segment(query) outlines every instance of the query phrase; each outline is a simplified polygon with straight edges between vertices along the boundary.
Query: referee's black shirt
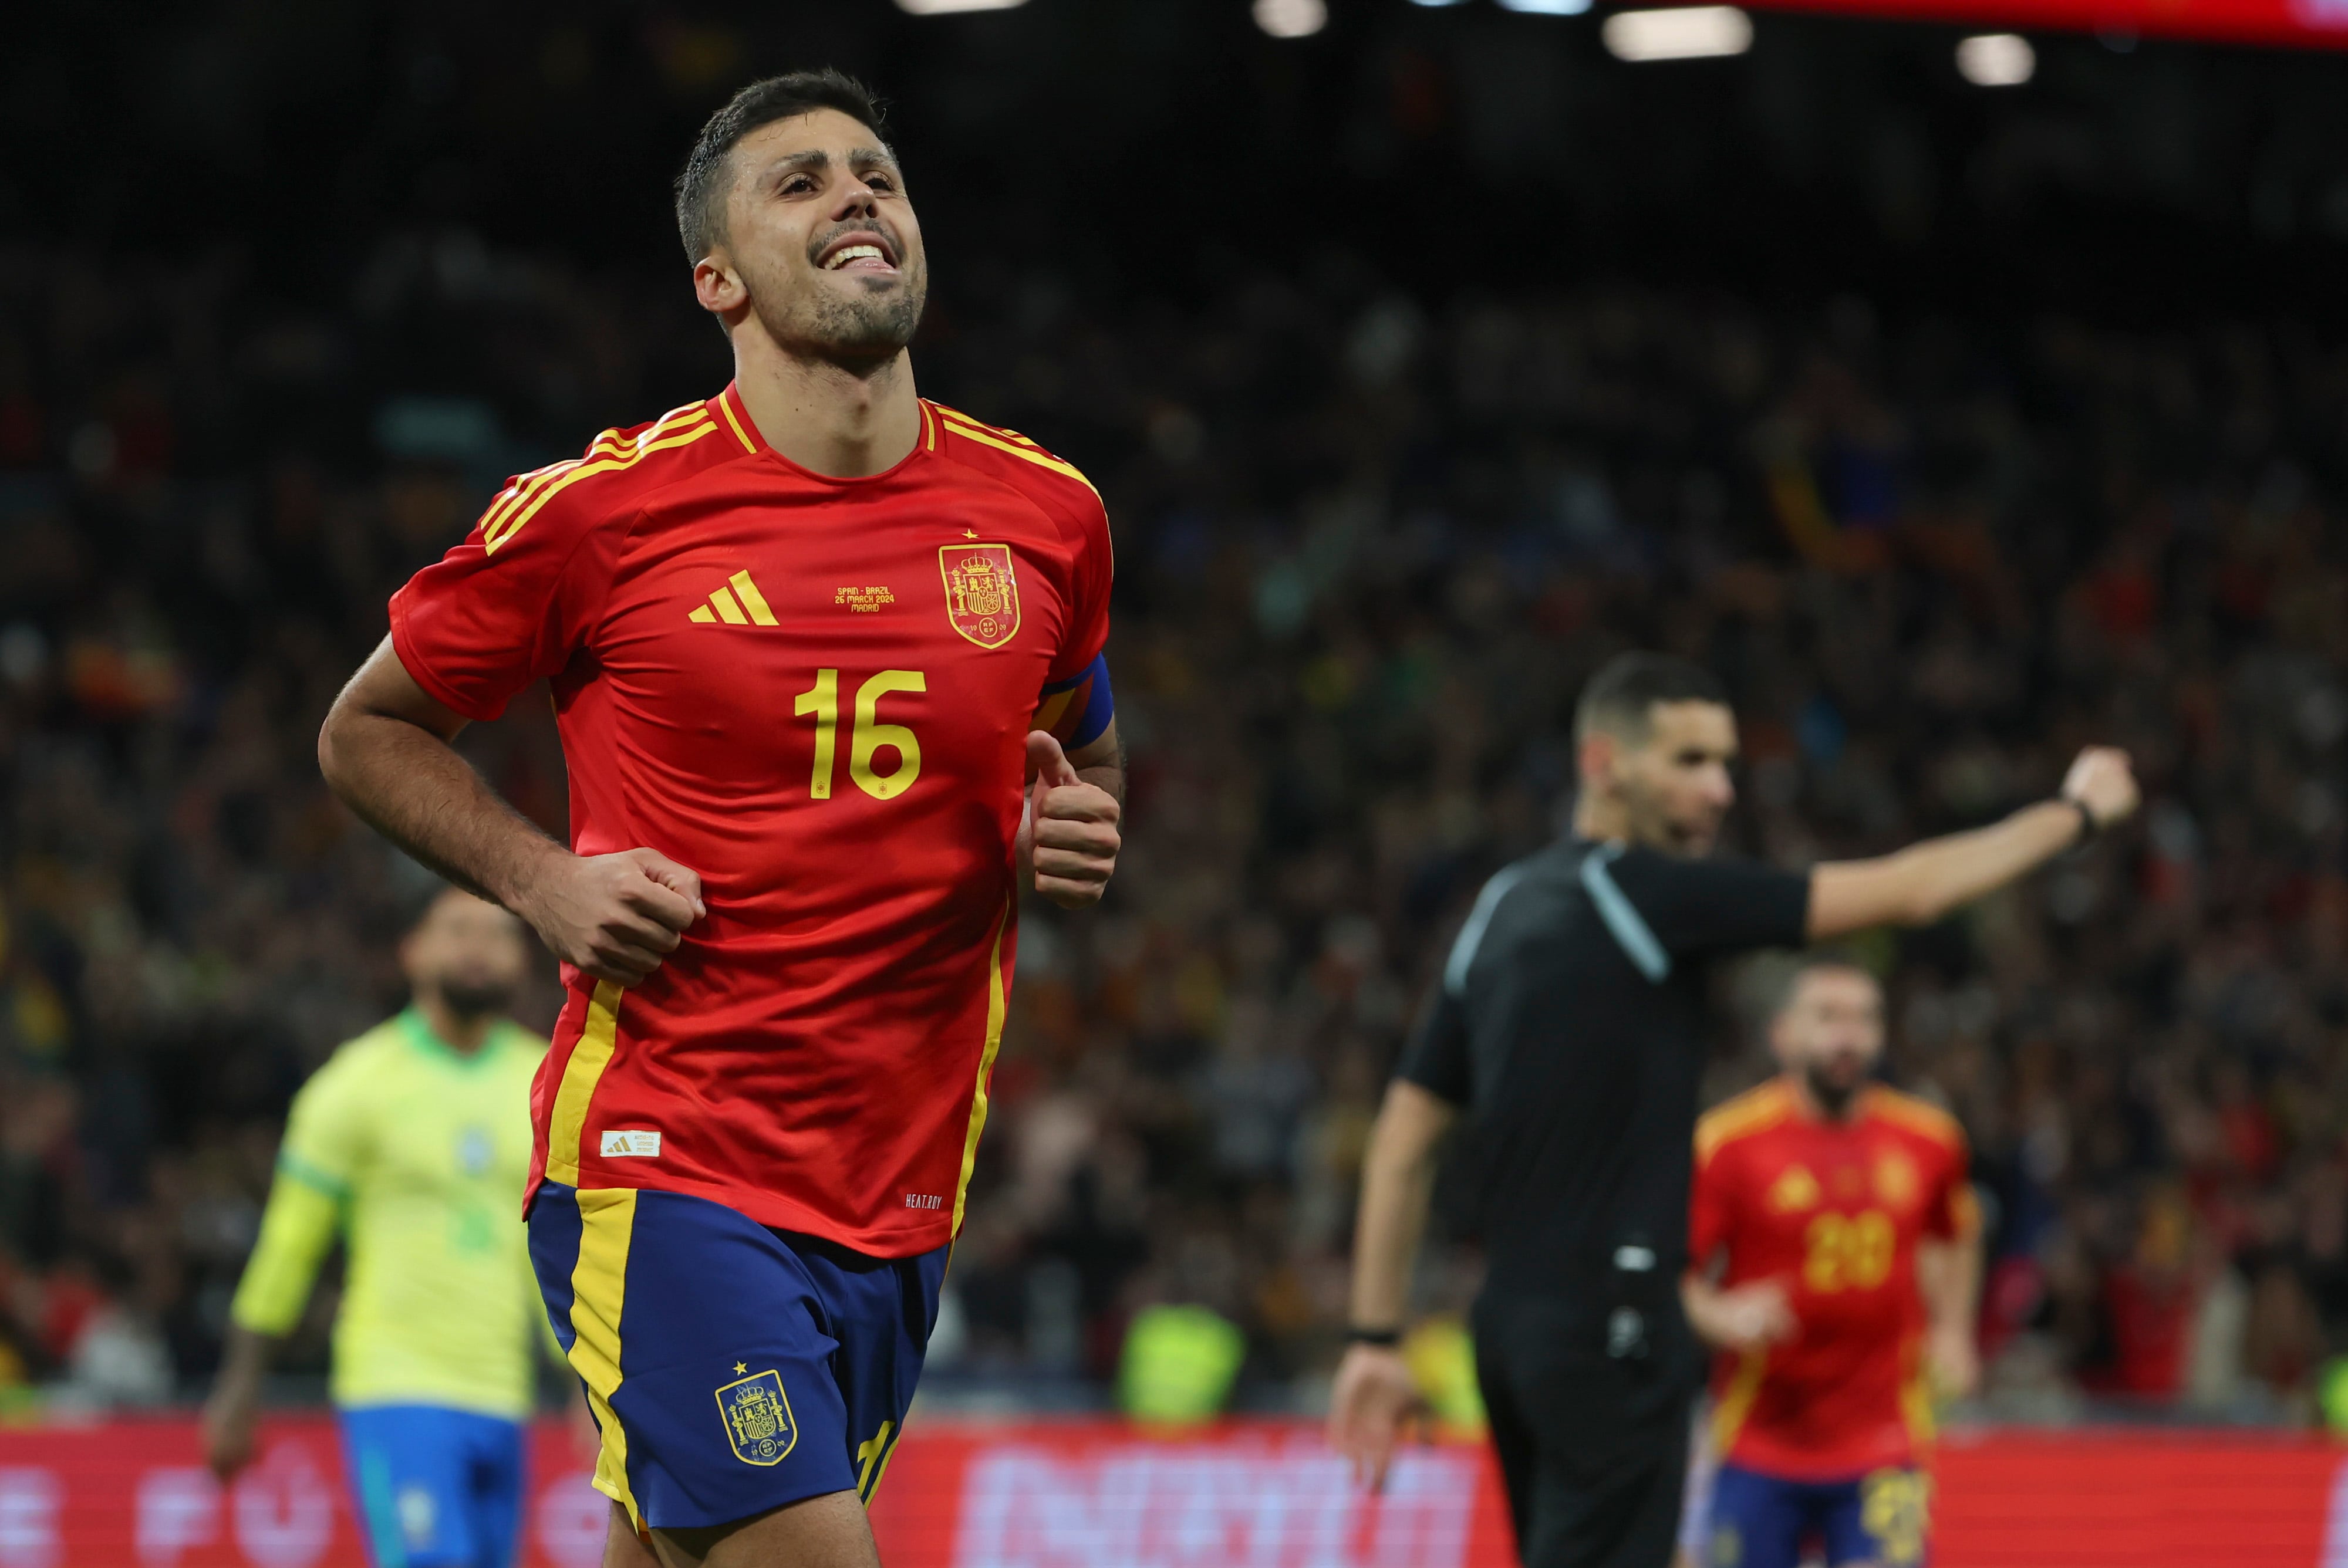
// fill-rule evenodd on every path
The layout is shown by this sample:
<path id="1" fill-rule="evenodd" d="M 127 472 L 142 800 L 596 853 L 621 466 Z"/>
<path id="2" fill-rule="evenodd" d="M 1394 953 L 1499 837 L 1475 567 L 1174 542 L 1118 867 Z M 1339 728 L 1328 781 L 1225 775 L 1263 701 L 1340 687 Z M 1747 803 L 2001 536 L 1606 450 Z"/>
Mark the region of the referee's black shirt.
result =
<path id="1" fill-rule="evenodd" d="M 1468 1111 L 1461 1134 L 1488 1258 L 1487 1295 L 1546 1296 L 1588 1311 L 1594 1329 L 1612 1307 L 1626 1257 L 1661 1292 L 1674 1292 L 1685 1261 L 1694 1128 L 1705 1052 L 1706 962 L 1744 950 L 1801 943 L 1807 915 L 1809 877 L 1741 862 L 1678 859 L 1650 849 L 1569 838 L 1505 868 L 1488 882 L 1453 948 L 1436 997 L 1405 1052 L 1398 1075 Z"/>

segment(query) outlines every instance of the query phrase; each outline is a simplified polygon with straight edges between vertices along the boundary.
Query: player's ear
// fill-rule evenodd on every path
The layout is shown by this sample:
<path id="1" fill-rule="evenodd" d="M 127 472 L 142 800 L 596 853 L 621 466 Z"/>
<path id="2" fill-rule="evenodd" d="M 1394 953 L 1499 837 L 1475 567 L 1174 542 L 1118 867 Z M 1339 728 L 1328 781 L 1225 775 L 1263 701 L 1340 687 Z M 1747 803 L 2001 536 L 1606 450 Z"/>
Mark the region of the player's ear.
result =
<path id="1" fill-rule="evenodd" d="M 722 316 L 731 314 L 747 303 L 747 291 L 722 247 L 713 251 L 695 265 L 693 278 L 696 300 L 705 310 Z"/>
<path id="2" fill-rule="evenodd" d="M 1601 730 L 1592 730 L 1579 740 L 1577 760 L 1581 778 L 1587 784 L 1601 784 L 1611 780 L 1619 745 L 1616 737 Z"/>

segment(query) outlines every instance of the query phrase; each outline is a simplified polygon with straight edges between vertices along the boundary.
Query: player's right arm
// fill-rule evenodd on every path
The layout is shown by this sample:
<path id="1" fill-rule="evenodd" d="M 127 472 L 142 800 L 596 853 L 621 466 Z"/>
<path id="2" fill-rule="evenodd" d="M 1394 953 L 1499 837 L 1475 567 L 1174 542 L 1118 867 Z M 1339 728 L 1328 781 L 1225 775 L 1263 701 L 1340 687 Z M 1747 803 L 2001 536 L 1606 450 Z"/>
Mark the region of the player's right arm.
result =
<path id="1" fill-rule="evenodd" d="M 1410 1279 L 1431 1206 L 1438 1145 L 1457 1115 L 1457 1106 L 1405 1077 L 1392 1081 L 1372 1131 L 1363 1166 L 1354 1244 L 1350 1312 L 1353 1327 L 1378 1335 L 1377 1342 L 1357 1341 L 1350 1345 L 1334 1378 L 1329 1423 L 1330 1445 L 1352 1462 L 1356 1478 L 1375 1491 L 1381 1486 L 1405 1427 L 1424 1409 L 1425 1401 L 1395 1344 L 1408 1307 Z"/>
<path id="2" fill-rule="evenodd" d="M 1734 1174 L 1716 1149 L 1706 1149 L 1701 1130 L 1691 1201 L 1689 1266 L 1681 1281 L 1681 1296 L 1686 1317 L 1699 1338 L 1714 1348 L 1741 1353 L 1792 1337 L 1798 1327 L 1783 1282 L 1766 1277 L 1725 1289 L 1715 1282 L 1715 1270 L 1735 1230 L 1737 1204 Z"/>
<path id="3" fill-rule="evenodd" d="M 320 732 L 319 764 L 331 788 L 363 819 L 428 867 L 520 916 L 560 958 L 597 978 L 632 986 L 652 972 L 705 910 L 697 875 L 649 847 L 585 857 L 572 855 L 513 810 L 454 749 L 452 743 L 467 721 L 416 682 L 387 636 L 339 695 Z"/>
<path id="4" fill-rule="evenodd" d="M 2139 793 L 2125 752 L 2095 746 L 2082 752 L 2072 765 L 2057 799 L 2025 807 L 1992 826 L 1929 840 L 1886 856 L 1819 866 L 1812 872 L 1807 936 L 1816 941 L 1880 925 L 1929 925 L 1958 907 L 2014 880 L 2079 841 L 2085 832 L 2082 810 L 2099 830 L 2123 820 L 2136 809 Z"/>
<path id="5" fill-rule="evenodd" d="M 501 800 L 452 748 L 466 723 L 496 717 L 522 689 L 561 671 L 589 646 L 603 611 L 618 548 L 633 509 L 610 493 L 598 462 L 581 462 L 515 478 L 465 540 L 414 577 L 391 602 L 392 630 L 337 697 L 319 734 L 318 759 L 329 785 L 357 815 L 427 866 L 520 916 L 561 958 L 595 978 L 632 985 L 650 973 L 705 913 L 698 875 L 647 846 L 582 858 L 554 843 Z M 590 456 L 618 437 L 607 432 Z"/>

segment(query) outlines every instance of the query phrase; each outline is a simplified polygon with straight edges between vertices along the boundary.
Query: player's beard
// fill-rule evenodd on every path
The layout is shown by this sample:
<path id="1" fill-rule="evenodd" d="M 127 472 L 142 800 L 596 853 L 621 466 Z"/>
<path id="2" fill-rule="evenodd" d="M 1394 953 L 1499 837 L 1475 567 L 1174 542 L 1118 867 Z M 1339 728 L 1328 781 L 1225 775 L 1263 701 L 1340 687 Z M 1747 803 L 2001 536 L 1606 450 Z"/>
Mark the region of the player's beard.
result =
<path id="1" fill-rule="evenodd" d="M 794 292 L 780 284 L 754 288 L 753 306 L 770 338 L 786 349 L 864 372 L 893 361 L 912 340 L 927 301 L 925 261 L 909 257 L 901 268 L 899 287 L 876 292 L 862 292 L 846 300 L 829 288 Z"/>
<path id="2" fill-rule="evenodd" d="M 1866 1081 L 1864 1073 L 1847 1082 L 1831 1076 L 1828 1068 L 1815 1065 L 1806 1070 L 1805 1076 L 1812 1096 L 1829 1119 L 1839 1121 L 1844 1117 L 1853 1099 Z"/>
<path id="3" fill-rule="evenodd" d="M 513 999 L 514 989 L 510 984 L 500 980 L 443 976 L 438 982 L 437 989 L 443 1005 L 458 1020 L 468 1023 L 508 1011 Z"/>

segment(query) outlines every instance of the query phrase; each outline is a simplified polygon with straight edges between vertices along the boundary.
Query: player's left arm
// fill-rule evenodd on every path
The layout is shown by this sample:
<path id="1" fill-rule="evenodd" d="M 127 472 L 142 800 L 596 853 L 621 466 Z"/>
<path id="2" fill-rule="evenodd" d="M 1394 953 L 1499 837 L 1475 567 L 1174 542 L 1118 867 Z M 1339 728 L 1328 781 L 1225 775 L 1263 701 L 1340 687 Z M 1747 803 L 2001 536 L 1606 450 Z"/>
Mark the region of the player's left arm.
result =
<path id="1" fill-rule="evenodd" d="M 1126 784 L 1125 754 L 1117 724 L 1107 657 L 1103 650 L 1072 675 L 1047 683 L 1041 692 L 1027 742 L 1027 800 L 1017 844 L 1021 877 L 1043 896 L 1066 908 L 1085 907 L 1099 901 L 1114 871 L 1121 842 L 1120 827 Z"/>
<path id="2" fill-rule="evenodd" d="M 1979 1361 L 1975 1328 L 1983 1265 L 1984 1239 L 1977 1204 L 1961 1151 L 1926 1235 L 1919 1238 L 1916 1258 L 1918 1282 L 1927 1312 L 1926 1358 L 1936 1392 L 1943 1398 L 1962 1399 L 1973 1392 L 1979 1382 Z"/>
<path id="3" fill-rule="evenodd" d="M 1023 880 L 1031 877 L 1036 892 L 1066 908 L 1084 907 L 1099 902 L 1114 872 L 1121 844 L 1120 826 L 1125 789 L 1125 759 L 1113 718 L 1098 738 L 1071 752 L 1047 730 L 1032 731 L 1027 741 L 1027 802 L 1017 845 Z"/>

